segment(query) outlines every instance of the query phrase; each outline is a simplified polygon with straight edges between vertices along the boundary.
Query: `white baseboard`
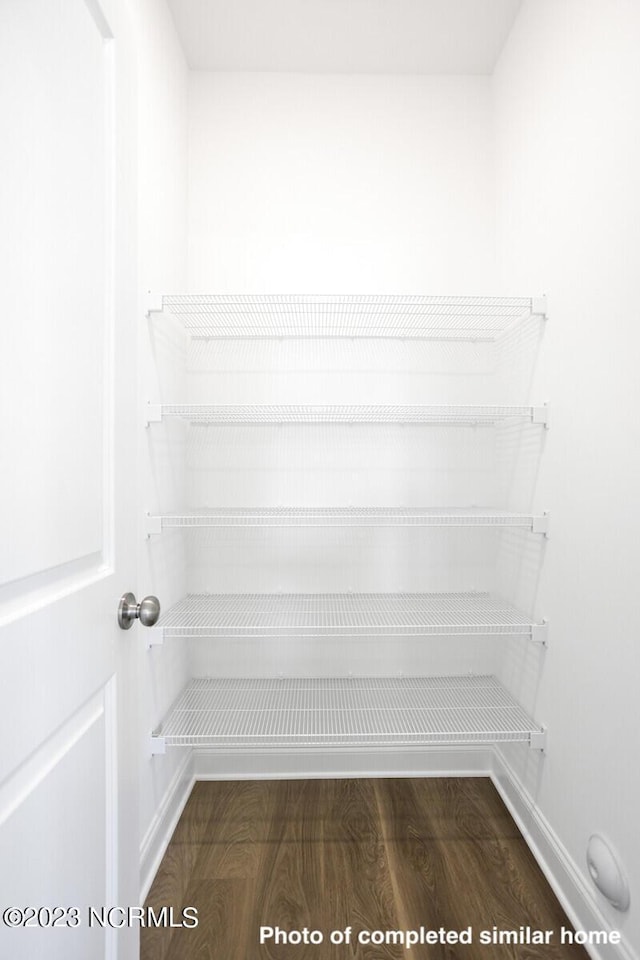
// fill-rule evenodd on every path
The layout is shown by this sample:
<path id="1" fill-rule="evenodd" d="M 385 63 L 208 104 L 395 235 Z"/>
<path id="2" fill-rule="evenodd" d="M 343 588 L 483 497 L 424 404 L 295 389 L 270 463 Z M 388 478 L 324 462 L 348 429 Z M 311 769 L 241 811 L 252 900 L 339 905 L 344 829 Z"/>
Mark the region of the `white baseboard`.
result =
<path id="1" fill-rule="evenodd" d="M 193 754 L 186 750 L 184 758 L 176 772 L 141 843 L 140 850 L 140 904 L 144 903 L 177 824 L 192 790 L 195 779 L 193 772 Z"/>
<path id="2" fill-rule="evenodd" d="M 371 748 L 358 750 L 321 750 L 234 752 L 210 751 L 202 750 L 194 752 L 194 777 L 199 780 L 312 778 L 383 777 L 491 776 L 493 766 L 492 751 L 488 749 L 451 748 L 419 749 L 384 749 Z"/>
<path id="3" fill-rule="evenodd" d="M 540 867 L 572 924 L 577 930 L 590 931 L 611 931 L 616 929 L 605 916 L 599 906 L 593 891 L 586 881 L 557 835 L 525 790 L 502 754 L 495 750 L 494 755 L 493 782 L 514 819 Z M 585 949 L 593 960 L 639 960 L 637 953 L 625 942 L 623 931 L 621 944 L 585 945 Z"/>

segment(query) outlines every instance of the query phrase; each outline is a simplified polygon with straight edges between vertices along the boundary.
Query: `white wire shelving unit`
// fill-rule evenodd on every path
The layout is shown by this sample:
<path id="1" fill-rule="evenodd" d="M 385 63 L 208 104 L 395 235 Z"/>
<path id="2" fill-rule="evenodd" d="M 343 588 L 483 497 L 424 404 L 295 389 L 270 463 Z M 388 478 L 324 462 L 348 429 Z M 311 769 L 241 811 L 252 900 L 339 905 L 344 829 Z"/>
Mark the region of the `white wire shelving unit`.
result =
<path id="1" fill-rule="evenodd" d="M 545 297 L 488 297 L 375 295 L 170 295 L 149 298 L 148 312 L 166 312 L 177 318 L 193 339 L 330 338 L 399 338 L 403 339 L 493 341 L 530 316 L 546 316 Z"/>
<path id="2" fill-rule="evenodd" d="M 151 535 L 159 534 L 166 529 L 181 528 L 190 530 L 208 528 L 253 528 L 368 527 L 513 527 L 526 529 L 534 533 L 548 534 L 548 514 L 515 513 L 491 508 L 468 508 L 350 507 L 282 507 L 220 508 L 203 509 L 187 513 L 148 515 L 146 519 L 147 533 Z"/>
<path id="3" fill-rule="evenodd" d="M 510 422 L 534 423 L 548 425 L 549 414 L 547 405 L 536 406 L 522 405 L 312 405 L 286 404 L 160 404 L 148 403 L 145 420 L 149 424 L 171 418 L 182 419 L 193 424 L 284 424 L 288 423 L 321 424 L 364 424 L 369 423 L 459 425 L 491 425 Z"/>
<path id="4" fill-rule="evenodd" d="M 150 739 L 153 754 L 176 746 L 226 750 L 291 750 L 476 746 L 515 741 L 543 750 L 547 734 L 493 676 L 468 675 L 451 677 L 203 678 L 192 680 Z M 151 646 L 168 638 L 285 641 L 343 638 L 355 640 L 499 635 L 520 637 L 546 645 L 548 629 L 545 620 L 539 622 L 498 597 L 482 592 L 384 594 L 190 594 L 169 609 L 146 634 Z M 173 295 L 149 298 L 148 311 L 176 318 L 192 340 L 371 340 L 444 341 L 490 344 L 499 341 L 530 319 L 546 319 L 545 297 L 477 297 L 358 295 Z M 276 404 L 148 403 L 147 424 L 179 418 L 193 425 L 369 424 L 475 426 L 549 423 L 548 406 L 417 404 Z M 546 534 L 548 517 L 482 508 L 339 507 L 216 508 L 146 517 L 150 535 L 168 528 L 333 527 L 403 527 L 456 526 L 519 527 Z"/>
<path id="5" fill-rule="evenodd" d="M 167 747 L 190 747 L 255 750 L 337 748 L 488 745 L 503 742 L 520 742 L 541 750 L 545 746 L 545 732 L 494 677 L 469 675 L 459 677 L 227 679 L 200 678 L 192 680 L 150 740 L 153 753 L 164 753 Z"/>
<path id="6" fill-rule="evenodd" d="M 257 594 L 189 594 L 163 614 L 157 625 L 145 632 L 151 645 L 158 644 L 169 638 L 217 638 L 230 640 L 245 638 L 330 638 L 413 637 L 479 635 L 507 635 L 527 637 L 535 642 L 546 643 L 547 627 L 546 621 L 538 622 L 502 599 L 485 592 L 451 593 Z"/>

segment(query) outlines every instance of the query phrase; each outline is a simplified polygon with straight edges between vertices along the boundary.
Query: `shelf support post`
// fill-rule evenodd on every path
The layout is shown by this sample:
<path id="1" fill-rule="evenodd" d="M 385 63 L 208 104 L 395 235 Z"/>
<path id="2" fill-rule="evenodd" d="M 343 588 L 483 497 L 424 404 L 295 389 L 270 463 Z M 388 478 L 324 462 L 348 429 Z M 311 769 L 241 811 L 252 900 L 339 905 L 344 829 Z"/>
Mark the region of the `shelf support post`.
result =
<path id="1" fill-rule="evenodd" d="M 161 422 L 162 420 L 161 404 L 155 404 L 148 401 L 146 409 L 146 424 L 147 426 L 152 423 Z"/>
<path id="2" fill-rule="evenodd" d="M 547 320 L 547 299 L 546 295 L 540 295 L 542 296 L 533 297 L 531 301 L 531 313 Z"/>
<path id="3" fill-rule="evenodd" d="M 549 512 L 544 512 L 542 516 L 534 516 L 532 524 L 532 532 L 536 534 L 542 534 L 547 538 L 549 537 L 550 517 Z"/>
<path id="4" fill-rule="evenodd" d="M 531 749 L 539 750 L 542 752 L 546 752 L 547 744 L 547 728 L 543 725 L 540 729 L 531 733 L 529 745 Z"/>
<path id="5" fill-rule="evenodd" d="M 548 646 L 548 622 L 546 618 L 543 618 L 542 622 L 533 624 L 531 630 L 531 638 L 534 643 L 539 643 L 544 646 Z"/>
<path id="6" fill-rule="evenodd" d="M 542 406 L 534 407 L 532 409 L 532 423 L 541 424 L 547 429 L 549 428 L 549 407 L 548 403 L 544 403 Z"/>
<path id="7" fill-rule="evenodd" d="M 163 311 L 163 299 L 162 295 L 156 294 L 148 290 L 146 298 L 146 315 L 147 317 L 152 313 Z"/>
<path id="8" fill-rule="evenodd" d="M 152 734 L 150 738 L 150 748 L 152 756 L 163 755 L 166 753 L 166 741 L 164 737 Z"/>
<path id="9" fill-rule="evenodd" d="M 161 534 L 162 532 L 162 517 L 147 514 L 145 518 L 145 530 L 148 537 Z"/>
<path id="10" fill-rule="evenodd" d="M 162 646 L 164 641 L 164 628 L 159 626 L 154 626 L 146 629 L 144 632 L 145 637 L 147 641 L 147 649 L 156 646 Z"/>

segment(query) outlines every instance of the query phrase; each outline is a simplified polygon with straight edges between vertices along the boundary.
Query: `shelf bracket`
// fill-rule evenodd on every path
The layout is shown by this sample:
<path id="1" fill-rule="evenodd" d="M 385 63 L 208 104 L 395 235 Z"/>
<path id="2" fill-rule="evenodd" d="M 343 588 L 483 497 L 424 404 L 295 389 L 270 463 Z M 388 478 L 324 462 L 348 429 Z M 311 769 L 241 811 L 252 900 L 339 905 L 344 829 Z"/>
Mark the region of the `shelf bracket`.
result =
<path id="1" fill-rule="evenodd" d="M 540 729 L 531 733 L 529 744 L 530 748 L 545 752 L 547 747 L 547 728 L 543 725 Z"/>
<path id="2" fill-rule="evenodd" d="M 544 646 L 548 646 L 548 636 L 549 628 L 547 619 L 543 618 L 542 622 L 533 624 L 531 628 L 531 640 L 535 643 L 539 643 Z"/>
<path id="3" fill-rule="evenodd" d="M 549 428 L 549 422 L 550 418 L 549 413 L 549 406 L 546 402 L 544 405 L 536 407 L 532 407 L 532 423 L 541 424 L 547 429 Z"/>
<path id="4" fill-rule="evenodd" d="M 162 518 L 159 516 L 155 516 L 147 514 L 145 518 L 145 531 L 148 537 L 161 534 L 162 532 Z"/>
<path id="5" fill-rule="evenodd" d="M 548 538 L 550 530 L 550 515 L 548 512 L 544 512 L 542 516 L 534 516 L 532 524 L 532 532 L 536 534 L 541 534 Z"/>
<path id="6" fill-rule="evenodd" d="M 152 292 L 148 290 L 146 298 L 146 315 L 147 317 L 152 313 L 163 311 L 163 299 L 162 295 L 152 293 Z"/>
<path id="7" fill-rule="evenodd" d="M 162 419 L 161 404 L 155 404 L 148 402 L 146 410 L 146 425 L 148 426 L 150 423 L 161 422 Z"/>
<path id="8" fill-rule="evenodd" d="M 531 312 L 533 315 L 537 315 L 547 320 L 547 298 L 545 294 L 541 296 L 533 297 L 531 301 Z"/>
<path id="9" fill-rule="evenodd" d="M 152 733 L 150 739 L 150 750 L 152 756 L 163 755 L 166 753 L 166 740 L 164 737 L 156 735 Z"/>
<path id="10" fill-rule="evenodd" d="M 154 626 L 146 629 L 144 632 L 145 637 L 147 641 L 147 647 L 150 648 L 156 646 L 162 646 L 164 642 L 164 628 L 160 626 Z"/>

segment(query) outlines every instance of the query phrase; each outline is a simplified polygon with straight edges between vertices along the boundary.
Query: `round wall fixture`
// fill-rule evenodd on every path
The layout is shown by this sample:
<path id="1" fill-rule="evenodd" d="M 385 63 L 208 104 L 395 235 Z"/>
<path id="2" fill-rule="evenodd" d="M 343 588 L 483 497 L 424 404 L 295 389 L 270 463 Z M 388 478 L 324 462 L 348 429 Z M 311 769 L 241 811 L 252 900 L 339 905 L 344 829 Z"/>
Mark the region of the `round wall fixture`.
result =
<path id="1" fill-rule="evenodd" d="M 615 908 L 621 911 L 628 910 L 630 897 L 628 884 L 616 855 L 607 843 L 600 835 L 595 834 L 590 837 L 587 850 L 587 863 L 590 875 L 596 886 Z"/>

